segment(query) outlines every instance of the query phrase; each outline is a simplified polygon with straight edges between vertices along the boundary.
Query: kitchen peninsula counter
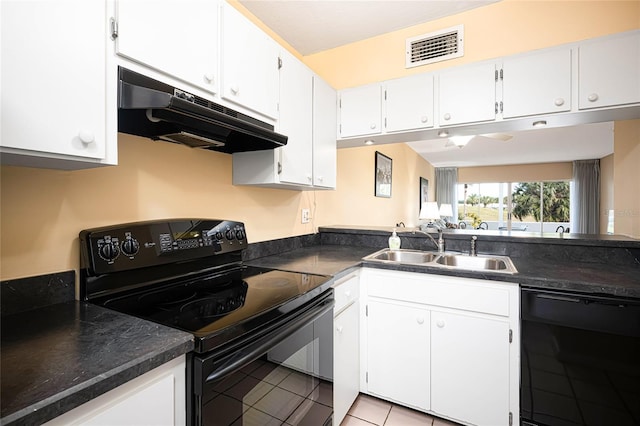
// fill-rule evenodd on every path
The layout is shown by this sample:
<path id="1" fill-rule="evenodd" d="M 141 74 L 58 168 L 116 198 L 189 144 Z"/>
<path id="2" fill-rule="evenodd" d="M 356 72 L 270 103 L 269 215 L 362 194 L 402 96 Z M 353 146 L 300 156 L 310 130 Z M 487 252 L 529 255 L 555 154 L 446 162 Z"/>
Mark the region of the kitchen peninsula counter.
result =
<path id="1" fill-rule="evenodd" d="M 2 330 L 0 350 L 1 364 L 1 425 L 39 424 L 52 419 L 171 360 L 192 350 L 194 337 L 190 334 L 94 305 L 77 301 L 67 301 L 9 315 L 2 317 Z"/>
<path id="2" fill-rule="evenodd" d="M 468 252 L 468 240 L 471 235 L 478 235 L 479 254 L 509 255 L 519 273 L 513 275 L 488 271 L 475 271 L 427 266 L 419 266 L 363 261 L 364 257 L 386 247 L 392 228 L 383 228 L 323 227 L 316 245 L 307 246 L 249 261 L 251 265 L 290 270 L 297 272 L 314 273 L 339 277 L 353 268 L 363 266 L 386 269 L 512 282 L 532 288 L 566 290 L 587 293 L 603 294 L 624 297 L 640 298 L 640 241 L 608 236 L 601 240 L 591 237 L 581 239 L 576 234 L 564 241 L 542 239 L 538 236 L 518 235 L 514 237 L 495 235 L 484 235 L 480 232 L 466 232 L 444 235 L 448 250 L 459 252 Z M 435 250 L 424 235 L 399 228 L 403 248 L 423 250 Z"/>

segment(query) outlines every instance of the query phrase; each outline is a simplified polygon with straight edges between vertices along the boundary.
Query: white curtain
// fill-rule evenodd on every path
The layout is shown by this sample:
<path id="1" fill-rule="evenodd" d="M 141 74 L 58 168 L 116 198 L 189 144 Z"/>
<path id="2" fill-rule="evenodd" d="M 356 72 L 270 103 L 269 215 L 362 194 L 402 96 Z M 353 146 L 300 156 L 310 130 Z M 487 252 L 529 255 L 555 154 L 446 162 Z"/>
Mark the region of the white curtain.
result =
<path id="1" fill-rule="evenodd" d="M 452 221 L 457 223 L 457 196 L 456 192 L 457 182 L 457 168 L 453 167 L 447 168 L 435 168 L 435 199 L 440 207 L 443 203 L 452 204 L 453 212 L 453 216 Z"/>
<path id="2" fill-rule="evenodd" d="M 574 192 L 572 195 L 572 215 L 575 219 L 573 226 L 572 232 L 594 234 L 600 234 L 600 220 L 599 216 L 600 200 L 600 164 L 598 159 L 593 160 L 579 160 L 573 162 L 573 182 Z"/>

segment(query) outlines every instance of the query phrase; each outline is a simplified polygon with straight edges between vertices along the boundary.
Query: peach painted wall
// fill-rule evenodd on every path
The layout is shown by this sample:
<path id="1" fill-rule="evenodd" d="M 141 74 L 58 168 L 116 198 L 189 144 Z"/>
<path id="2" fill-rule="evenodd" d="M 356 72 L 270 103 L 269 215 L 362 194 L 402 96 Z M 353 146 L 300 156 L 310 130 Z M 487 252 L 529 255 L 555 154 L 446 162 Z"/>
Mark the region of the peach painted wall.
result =
<path id="1" fill-rule="evenodd" d="M 503 0 L 493 4 L 427 23 L 418 25 L 304 57 L 303 61 L 337 89 L 345 88 L 478 61 L 562 44 L 640 28 L 640 1 L 577 1 Z M 464 57 L 405 70 L 405 39 L 460 24 L 464 24 L 465 40 Z"/>
<path id="2" fill-rule="evenodd" d="M 640 193 L 638 189 L 640 185 L 640 119 L 616 122 L 614 126 L 614 153 L 613 157 L 614 167 L 613 173 L 614 179 L 614 234 L 621 234 L 640 239 Z"/>
<path id="3" fill-rule="evenodd" d="M 0 279 L 4 280 L 78 268 L 78 232 L 83 229 L 118 223 L 163 218 L 196 217 L 233 219 L 245 222 L 250 242 L 254 242 L 312 233 L 321 225 L 342 224 L 389 224 L 412 219 L 411 211 L 418 209 L 418 174 L 433 180 L 433 168 L 406 145 L 401 144 L 385 147 L 384 153 L 393 159 L 393 190 L 391 199 L 376 198 L 373 194 L 374 164 L 373 150 L 341 150 L 338 154 L 338 191 L 309 192 L 232 186 L 232 157 L 226 154 L 192 149 L 183 146 L 120 134 L 119 139 L 119 166 L 76 171 L 62 171 L 4 166 L 0 168 L 1 236 Z M 301 208 L 311 208 L 313 221 L 305 226 L 299 222 Z"/>

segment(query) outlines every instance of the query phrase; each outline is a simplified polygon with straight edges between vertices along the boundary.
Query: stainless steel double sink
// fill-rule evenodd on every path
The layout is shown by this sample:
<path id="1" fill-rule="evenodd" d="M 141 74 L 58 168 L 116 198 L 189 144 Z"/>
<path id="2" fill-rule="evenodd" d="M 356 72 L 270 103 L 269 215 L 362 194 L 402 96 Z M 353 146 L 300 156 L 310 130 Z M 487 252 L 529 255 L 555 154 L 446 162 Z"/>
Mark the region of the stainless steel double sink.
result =
<path id="1" fill-rule="evenodd" d="M 518 272 L 515 267 L 510 258 L 506 256 L 482 255 L 473 256 L 457 253 L 446 252 L 442 253 L 437 252 L 403 249 L 392 250 L 387 248 L 374 253 L 363 258 L 364 261 L 377 262 L 389 264 L 403 264 L 445 268 L 476 271 L 486 271 L 510 274 L 514 274 Z"/>

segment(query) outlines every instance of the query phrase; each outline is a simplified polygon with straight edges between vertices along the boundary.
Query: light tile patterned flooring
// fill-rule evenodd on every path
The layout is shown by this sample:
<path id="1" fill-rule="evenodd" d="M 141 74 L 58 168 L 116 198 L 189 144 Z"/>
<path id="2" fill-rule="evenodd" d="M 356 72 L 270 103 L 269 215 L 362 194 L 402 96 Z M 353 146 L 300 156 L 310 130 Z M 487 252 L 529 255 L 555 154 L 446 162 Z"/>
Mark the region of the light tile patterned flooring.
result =
<path id="1" fill-rule="evenodd" d="M 427 414 L 404 407 L 366 395 L 360 394 L 350 409 L 340 426 L 369 426 L 373 425 L 382 426 L 458 426 L 458 424 L 450 421 L 431 416 Z"/>

